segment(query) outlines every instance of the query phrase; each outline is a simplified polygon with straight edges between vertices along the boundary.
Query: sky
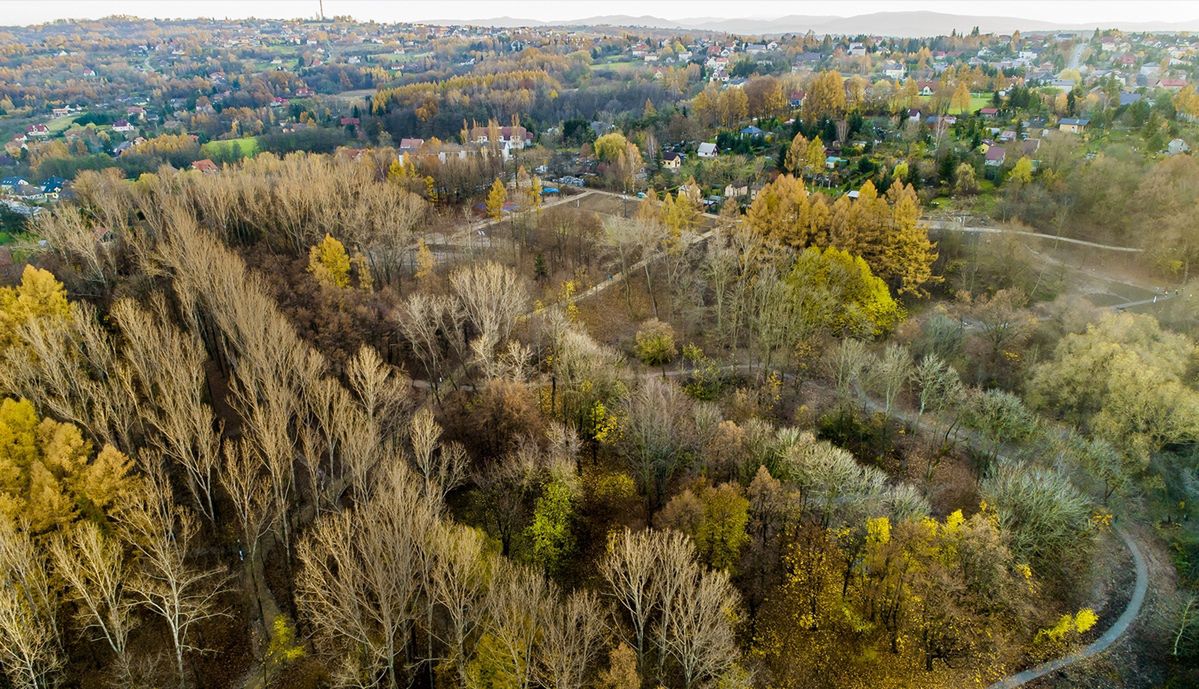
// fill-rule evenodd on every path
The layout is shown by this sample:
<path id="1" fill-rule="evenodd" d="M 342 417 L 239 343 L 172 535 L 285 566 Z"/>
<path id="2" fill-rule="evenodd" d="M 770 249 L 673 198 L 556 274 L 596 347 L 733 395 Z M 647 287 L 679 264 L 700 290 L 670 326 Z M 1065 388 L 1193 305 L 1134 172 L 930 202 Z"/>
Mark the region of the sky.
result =
<path id="1" fill-rule="evenodd" d="M 349 15 L 359 20 L 401 21 L 482 19 L 503 16 L 558 21 L 608 14 L 647 15 L 668 19 L 703 17 L 726 18 L 773 18 L 792 14 L 850 16 L 876 12 L 920 10 L 950 13 L 1016 17 L 1073 24 L 1104 24 L 1114 26 L 1122 22 L 1184 21 L 1199 18 L 1199 3 L 1189 0 L 1006 0 L 1000 3 L 989 0 L 503 0 L 324 0 L 325 16 Z M 266 17 L 279 19 L 317 15 L 319 0 L 0 0 L 0 25 L 25 25 L 70 18 L 96 18 L 119 13 L 148 18 L 189 18 L 199 16 L 222 18 Z"/>

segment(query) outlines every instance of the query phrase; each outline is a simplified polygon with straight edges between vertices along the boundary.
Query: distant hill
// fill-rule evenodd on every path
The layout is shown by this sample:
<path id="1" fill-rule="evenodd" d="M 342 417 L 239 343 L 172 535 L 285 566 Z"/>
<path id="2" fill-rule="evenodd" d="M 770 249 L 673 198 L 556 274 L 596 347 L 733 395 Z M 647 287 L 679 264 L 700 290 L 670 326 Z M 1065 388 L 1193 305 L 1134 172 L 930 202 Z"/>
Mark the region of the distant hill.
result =
<path id="1" fill-rule="evenodd" d="M 1084 20 L 1075 24 L 1064 24 L 1016 17 L 963 15 L 924 11 L 880 12 L 849 17 L 790 15 L 775 19 L 743 18 L 724 19 L 708 17 L 671 20 L 650 16 L 608 15 L 556 22 L 508 17 L 473 20 L 436 20 L 425 23 L 445 25 L 466 24 L 501 28 L 551 26 L 614 26 L 680 30 L 700 30 L 755 35 L 813 32 L 819 34 L 855 35 L 860 34 L 917 37 L 947 35 L 954 31 L 965 34 L 977 26 L 981 32 L 1003 34 L 1012 32 L 1090 30 L 1097 28 L 1118 28 L 1130 31 L 1199 31 L 1199 18 L 1176 22 L 1130 23 L 1091 23 Z"/>

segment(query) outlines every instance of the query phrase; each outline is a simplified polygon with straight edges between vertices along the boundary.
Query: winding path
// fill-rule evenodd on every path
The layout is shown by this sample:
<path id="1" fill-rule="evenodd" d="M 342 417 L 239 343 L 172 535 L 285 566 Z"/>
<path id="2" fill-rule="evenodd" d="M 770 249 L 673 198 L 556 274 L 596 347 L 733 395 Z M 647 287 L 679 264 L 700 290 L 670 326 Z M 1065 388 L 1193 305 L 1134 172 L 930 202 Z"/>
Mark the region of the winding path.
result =
<path id="1" fill-rule="evenodd" d="M 1131 597 L 1124 610 L 1112 625 L 1094 641 L 1075 652 L 1008 676 L 989 685 L 987 689 L 1013 689 L 1102 653 L 1120 640 L 1140 614 L 1148 589 L 1148 565 L 1134 538 L 1122 527 L 1116 526 L 1115 531 L 1130 552 L 1134 563 L 1136 579 Z M 1129 253 L 1141 253 L 1142 249 L 1108 245 L 1026 231 L 991 227 L 969 227 L 960 223 L 931 221 L 929 228 L 956 231 L 1002 234 L 1006 233 L 1050 239 L 1096 248 Z M 575 295 L 572 302 L 583 300 L 617 284 L 629 275 L 661 257 L 664 252 L 656 252 L 616 274 Z M 692 373 L 685 368 L 666 371 L 645 371 L 641 377 L 657 376 L 674 377 Z M 919 427 L 921 421 L 901 410 L 891 409 L 892 414 L 908 423 Z M 1112 307 L 1118 310 L 1143 303 L 1153 303 L 1166 299 L 1166 295 L 1153 299 L 1119 304 Z M 706 241 L 714 233 L 713 229 L 691 237 L 689 244 Z M 718 367 L 722 370 L 736 370 L 756 367 L 751 364 L 734 364 Z M 878 411 L 878 404 L 859 389 L 858 392 L 867 405 Z M 958 439 L 974 440 L 961 429 L 952 434 Z M 590 190 L 584 194 L 568 198 L 578 199 L 590 193 L 621 195 L 599 190 Z M 414 387 L 429 387 L 428 381 L 412 380 Z M 716 218 L 712 213 L 702 213 L 705 217 Z"/>
<path id="2" fill-rule="evenodd" d="M 1104 652 L 1121 638 L 1138 616 L 1147 593 L 1148 585 L 1148 570 L 1146 561 L 1135 540 L 1122 527 L 1116 527 L 1115 531 L 1123 541 L 1133 557 L 1136 573 L 1136 580 L 1133 593 L 1126 607 L 1114 624 L 1093 642 L 1075 653 L 1050 661 L 1010 676 L 990 685 L 989 689 L 1012 689 Z"/>
<path id="3" fill-rule="evenodd" d="M 1105 244 L 1061 236 L 1011 228 L 986 226 L 969 226 L 959 222 L 930 219 L 924 219 L 930 230 L 988 234 L 1005 234 L 1032 237 L 1083 246 L 1087 247 L 1125 253 L 1144 253 L 1142 248 L 1113 245 Z"/>

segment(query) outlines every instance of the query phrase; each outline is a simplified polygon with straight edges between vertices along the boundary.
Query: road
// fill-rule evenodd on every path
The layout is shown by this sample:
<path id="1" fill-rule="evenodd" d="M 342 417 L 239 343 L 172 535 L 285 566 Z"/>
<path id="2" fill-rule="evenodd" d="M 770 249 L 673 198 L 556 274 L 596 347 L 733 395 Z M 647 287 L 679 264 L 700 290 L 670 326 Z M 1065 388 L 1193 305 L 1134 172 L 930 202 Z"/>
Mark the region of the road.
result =
<path id="1" fill-rule="evenodd" d="M 1068 69 L 1080 69 L 1082 56 L 1087 46 L 1088 37 L 1087 39 L 1079 41 L 1073 48 L 1068 64 Z"/>

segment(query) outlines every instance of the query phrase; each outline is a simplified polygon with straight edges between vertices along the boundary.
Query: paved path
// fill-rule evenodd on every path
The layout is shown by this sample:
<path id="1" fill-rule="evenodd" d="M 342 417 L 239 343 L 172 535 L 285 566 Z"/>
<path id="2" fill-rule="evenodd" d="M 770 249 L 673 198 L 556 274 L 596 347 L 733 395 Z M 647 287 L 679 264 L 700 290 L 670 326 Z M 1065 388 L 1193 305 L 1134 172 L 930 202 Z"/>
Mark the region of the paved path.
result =
<path id="1" fill-rule="evenodd" d="M 1105 250 L 1127 253 L 1142 253 L 1144 249 L 1133 247 L 1111 245 L 1066 237 L 1010 228 L 987 226 L 970 226 L 954 221 L 924 219 L 930 230 L 991 234 L 1004 234 L 1033 237 Z"/>
<path id="2" fill-rule="evenodd" d="M 1115 530 L 1130 552 L 1134 561 L 1136 577 L 1133 593 L 1125 609 L 1113 624 L 1095 641 L 1076 652 L 1009 676 L 990 685 L 987 689 L 1012 689 L 1101 653 L 1118 641 L 1139 615 L 1148 590 L 1148 569 L 1146 561 L 1135 541 L 1123 528 L 1116 526 Z M 976 445 L 979 441 L 976 433 L 958 427 L 951 435 L 955 440 L 971 445 Z M 891 415 L 917 428 L 921 426 L 909 411 L 892 408 Z M 856 391 L 867 407 L 877 412 L 882 410 L 882 405 L 868 396 L 859 387 Z M 1001 453 L 997 458 L 1004 458 Z"/>
<path id="3" fill-rule="evenodd" d="M 1138 616 L 1147 593 L 1148 585 L 1148 568 L 1144 557 L 1134 539 L 1122 528 L 1116 526 L 1115 531 L 1123 541 L 1133 557 L 1136 571 L 1136 581 L 1133 593 L 1125 609 L 1112 626 L 1093 642 L 1077 652 L 1045 663 L 1010 676 L 991 685 L 987 689 L 1012 689 L 1104 652 L 1121 638 Z"/>

